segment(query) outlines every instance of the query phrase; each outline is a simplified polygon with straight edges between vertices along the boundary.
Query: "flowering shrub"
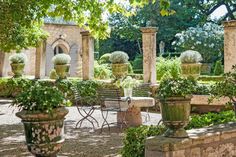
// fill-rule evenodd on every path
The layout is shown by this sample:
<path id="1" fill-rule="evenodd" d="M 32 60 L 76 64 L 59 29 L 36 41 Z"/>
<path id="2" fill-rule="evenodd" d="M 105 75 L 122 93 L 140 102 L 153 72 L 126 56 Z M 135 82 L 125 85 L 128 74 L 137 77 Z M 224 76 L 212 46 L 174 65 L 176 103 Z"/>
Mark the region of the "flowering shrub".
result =
<path id="1" fill-rule="evenodd" d="M 223 51 L 223 37 L 224 33 L 223 31 L 223 27 L 215 24 L 210 23 L 206 23 L 206 24 L 201 27 L 202 26 L 192 27 L 191 27 L 185 31 L 184 31 L 175 35 L 177 39 L 171 44 L 176 47 L 174 48 L 178 51 L 190 50 L 194 50 L 200 52 L 203 58 L 203 62 L 212 62 L 215 56 L 219 56 Z"/>
<path id="2" fill-rule="evenodd" d="M 27 56 L 23 53 L 17 53 L 12 55 L 9 57 L 9 59 L 11 64 L 24 63 L 28 62 L 27 61 Z"/>
<path id="3" fill-rule="evenodd" d="M 200 53 L 196 51 L 190 50 L 186 50 L 188 51 L 183 51 L 185 52 L 181 53 L 180 58 L 181 63 L 197 63 L 201 61 L 202 59 L 202 57 Z"/>
<path id="4" fill-rule="evenodd" d="M 71 60 L 71 57 L 67 54 L 59 54 L 55 55 L 52 59 L 52 63 L 53 61 L 54 65 L 58 65 L 69 64 Z"/>
<path id="5" fill-rule="evenodd" d="M 128 54 L 122 51 L 116 51 L 112 53 L 110 57 L 110 62 L 114 64 L 117 64 L 128 63 L 129 56 L 127 55 Z"/>

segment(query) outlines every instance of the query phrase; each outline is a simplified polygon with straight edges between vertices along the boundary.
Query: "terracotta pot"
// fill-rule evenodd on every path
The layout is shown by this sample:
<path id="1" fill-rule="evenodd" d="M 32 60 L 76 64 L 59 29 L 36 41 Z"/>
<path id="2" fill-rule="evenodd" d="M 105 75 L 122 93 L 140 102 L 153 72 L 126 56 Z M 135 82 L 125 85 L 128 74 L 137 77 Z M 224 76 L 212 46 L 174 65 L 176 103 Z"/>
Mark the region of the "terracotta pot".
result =
<path id="1" fill-rule="evenodd" d="M 22 77 L 23 72 L 24 70 L 25 64 L 23 63 L 11 63 L 12 72 L 14 73 L 14 78 L 17 78 Z"/>
<path id="2" fill-rule="evenodd" d="M 63 65 L 55 65 L 54 67 L 59 78 L 60 79 L 66 79 L 69 72 L 70 66 L 70 64 L 65 64 Z"/>
<path id="3" fill-rule="evenodd" d="M 112 64 L 112 71 L 113 75 L 117 78 L 121 78 L 127 76 L 128 72 L 128 63 L 123 63 L 125 64 Z"/>
<path id="4" fill-rule="evenodd" d="M 171 137 L 188 137 L 188 135 L 184 128 L 189 122 L 190 112 L 191 107 L 190 105 L 191 97 L 172 97 L 165 100 L 161 101 L 161 111 L 163 123 L 168 129 L 165 133 L 164 136 Z"/>
<path id="5" fill-rule="evenodd" d="M 68 112 L 67 108 L 63 108 L 54 109 L 51 114 L 39 112 L 25 111 L 24 110 L 15 114 L 17 117 L 21 118 L 24 125 L 25 135 L 26 139 L 27 147 L 30 152 L 37 157 L 54 157 L 60 150 L 63 144 L 64 140 L 63 131 L 64 127 L 63 122 L 64 124 L 64 118 Z"/>
<path id="6" fill-rule="evenodd" d="M 192 64 L 188 63 L 189 64 L 185 63 L 184 64 L 182 63 L 181 65 L 182 75 L 186 77 L 192 76 L 190 77 L 198 78 L 200 76 L 201 70 L 201 63 L 190 63 Z"/>

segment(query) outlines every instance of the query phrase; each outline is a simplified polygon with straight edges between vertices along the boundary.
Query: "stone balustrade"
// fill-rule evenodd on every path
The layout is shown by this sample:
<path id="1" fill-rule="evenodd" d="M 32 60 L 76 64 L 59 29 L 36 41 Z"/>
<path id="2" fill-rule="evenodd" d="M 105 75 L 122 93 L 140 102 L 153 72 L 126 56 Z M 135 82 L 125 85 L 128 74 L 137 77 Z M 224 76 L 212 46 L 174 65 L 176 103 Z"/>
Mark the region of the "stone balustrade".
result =
<path id="1" fill-rule="evenodd" d="M 219 125 L 204 128 L 188 130 L 189 138 L 169 138 L 161 136 L 154 137 L 150 137 L 146 140 L 145 147 L 145 157 L 232 157 L 236 156 L 236 123 L 229 123 L 225 124 Z"/>

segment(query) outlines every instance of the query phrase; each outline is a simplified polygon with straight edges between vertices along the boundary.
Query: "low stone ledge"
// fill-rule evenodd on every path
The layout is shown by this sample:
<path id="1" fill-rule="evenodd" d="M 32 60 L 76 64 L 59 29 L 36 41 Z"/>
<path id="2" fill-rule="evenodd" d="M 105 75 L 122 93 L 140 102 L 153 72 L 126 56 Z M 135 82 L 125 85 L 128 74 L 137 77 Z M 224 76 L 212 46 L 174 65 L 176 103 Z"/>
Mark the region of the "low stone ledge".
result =
<path id="1" fill-rule="evenodd" d="M 146 139 L 145 148 L 145 157 L 205 157 L 212 156 L 216 157 L 220 156 L 231 157 L 236 156 L 236 123 L 228 123 L 226 124 L 217 125 L 215 126 L 202 128 L 189 130 L 187 131 L 189 136 L 188 138 L 169 138 L 161 136 L 151 137 Z"/>

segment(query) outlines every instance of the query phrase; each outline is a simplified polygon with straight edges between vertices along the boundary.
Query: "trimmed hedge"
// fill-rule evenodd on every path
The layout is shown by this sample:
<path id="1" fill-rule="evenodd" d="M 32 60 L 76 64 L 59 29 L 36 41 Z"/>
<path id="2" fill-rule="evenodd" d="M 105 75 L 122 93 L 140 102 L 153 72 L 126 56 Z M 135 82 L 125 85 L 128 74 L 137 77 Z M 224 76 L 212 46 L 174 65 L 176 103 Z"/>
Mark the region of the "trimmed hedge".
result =
<path id="1" fill-rule="evenodd" d="M 124 136 L 123 142 L 124 146 L 121 151 L 122 157 L 144 157 L 145 147 L 145 141 L 147 137 L 160 135 L 164 133 L 166 129 L 164 126 L 160 125 L 161 126 L 142 126 L 135 128 L 128 128 L 125 133 L 125 138 Z M 209 113 L 201 115 L 195 115 L 191 116 L 191 120 L 186 129 L 200 128 L 213 125 L 226 123 L 229 122 L 236 122 L 236 118 L 233 110 L 230 111 L 223 111 L 219 113 Z"/>
<path id="2" fill-rule="evenodd" d="M 222 81 L 224 78 L 224 76 L 212 76 L 206 75 L 202 75 L 197 79 L 200 81 Z"/>

